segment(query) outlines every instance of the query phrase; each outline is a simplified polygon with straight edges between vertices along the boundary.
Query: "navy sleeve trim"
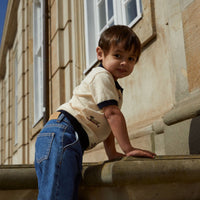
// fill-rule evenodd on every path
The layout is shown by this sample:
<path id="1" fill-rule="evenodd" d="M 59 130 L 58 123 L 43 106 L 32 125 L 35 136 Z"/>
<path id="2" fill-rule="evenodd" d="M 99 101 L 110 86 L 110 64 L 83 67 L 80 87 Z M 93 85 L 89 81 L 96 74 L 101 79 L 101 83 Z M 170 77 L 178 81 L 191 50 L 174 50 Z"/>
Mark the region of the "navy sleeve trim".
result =
<path id="1" fill-rule="evenodd" d="M 115 100 L 108 100 L 103 102 L 102 102 L 96 105 L 100 108 L 98 109 L 101 109 L 105 107 L 110 105 L 114 105 L 118 106 L 118 102 Z"/>

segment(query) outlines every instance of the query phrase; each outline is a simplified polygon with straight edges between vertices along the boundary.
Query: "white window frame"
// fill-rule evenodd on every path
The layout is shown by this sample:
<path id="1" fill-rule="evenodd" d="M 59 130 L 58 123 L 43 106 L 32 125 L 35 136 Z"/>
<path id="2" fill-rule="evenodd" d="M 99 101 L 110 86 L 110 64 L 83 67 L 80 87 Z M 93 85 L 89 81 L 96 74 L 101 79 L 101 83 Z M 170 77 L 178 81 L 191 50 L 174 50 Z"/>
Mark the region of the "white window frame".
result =
<path id="1" fill-rule="evenodd" d="M 106 1 L 106 11 L 107 11 L 107 2 L 109 0 L 84 0 L 85 26 L 85 39 L 86 43 L 85 47 L 86 51 L 86 65 L 87 67 L 84 73 L 87 73 L 93 66 L 97 61 L 96 54 L 96 48 L 98 44 L 98 40 L 100 35 L 105 29 L 109 27 L 111 23 L 108 19 L 107 14 L 108 16 L 108 11 L 106 14 L 107 23 L 102 30 L 99 30 L 100 25 L 99 24 L 99 19 L 98 6 L 102 1 Z M 124 25 L 131 27 L 139 21 L 142 17 L 142 4 L 141 0 L 134 0 L 136 1 L 137 9 L 137 15 L 129 24 L 126 20 L 126 14 L 125 16 L 126 11 L 125 7 L 131 0 L 113 0 L 113 17 L 114 23 L 115 25 L 119 24 Z"/>
<path id="2" fill-rule="evenodd" d="M 35 124 L 43 118 L 43 73 L 44 69 L 43 62 L 43 0 L 34 0 L 33 3 L 33 52 L 33 72 L 34 98 L 34 124 Z"/>

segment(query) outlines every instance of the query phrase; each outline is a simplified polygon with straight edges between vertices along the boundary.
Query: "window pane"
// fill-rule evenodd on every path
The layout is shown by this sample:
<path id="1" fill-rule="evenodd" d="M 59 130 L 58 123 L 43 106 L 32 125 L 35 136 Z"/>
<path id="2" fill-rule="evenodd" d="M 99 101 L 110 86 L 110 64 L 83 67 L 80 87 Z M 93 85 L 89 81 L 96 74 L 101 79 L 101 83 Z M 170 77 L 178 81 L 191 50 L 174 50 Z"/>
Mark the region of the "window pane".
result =
<path id="1" fill-rule="evenodd" d="M 42 26 L 41 11 L 41 7 L 40 3 L 37 3 L 35 7 L 35 12 L 36 20 L 35 18 L 36 22 L 35 27 L 35 32 L 37 36 L 37 38 L 35 38 L 35 42 L 36 48 L 37 49 L 40 47 L 41 43 L 41 37 L 42 31 L 41 33 L 42 29 L 41 31 Z"/>
<path id="2" fill-rule="evenodd" d="M 39 71 L 40 79 L 39 83 L 40 83 L 38 88 L 40 92 L 40 96 L 39 94 L 40 98 L 40 105 L 41 113 L 43 113 L 43 77 L 44 79 L 43 74 L 43 69 L 44 71 L 43 66 L 43 62 L 42 64 L 43 60 L 41 56 L 39 61 L 40 63 L 40 67 L 38 71 Z"/>
<path id="3" fill-rule="evenodd" d="M 34 24 L 33 28 L 34 50 L 33 54 L 34 58 L 34 80 L 33 78 L 34 84 L 34 123 L 36 123 L 42 118 L 43 114 L 43 52 L 42 54 L 43 48 L 43 31 L 42 26 L 43 22 L 42 17 L 43 16 L 42 11 L 43 13 L 42 5 L 42 1 L 34 1 L 34 11 L 33 9 L 34 15 Z"/>
<path id="4" fill-rule="evenodd" d="M 130 24 L 137 16 L 137 9 L 136 0 L 131 0 L 127 2 L 125 6 L 126 13 L 125 11 L 126 16 L 126 20 L 127 24 Z"/>
<path id="5" fill-rule="evenodd" d="M 36 56 L 34 62 L 35 60 L 34 75 L 34 107 L 35 122 L 39 120 L 42 116 L 43 102 L 43 75 L 42 60 L 40 56 Z"/>
<path id="6" fill-rule="evenodd" d="M 87 68 L 96 62 L 96 52 L 95 50 L 97 45 L 96 38 L 96 31 L 95 26 L 96 28 L 95 14 L 98 14 L 95 12 L 94 14 L 94 5 L 95 1 L 93 0 L 85 0 L 85 8 L 86 8 L 85 12 L 85 16 L 86 24 L 85 22 L 86 38 L 86 44 Z"/>
<path id="7" fill-rule="evenodd" d="M 143 7 L 142 9 L 142 4 L 141 0 L 139 1 L 140 7 L 140 13 L 142 13 L 142 11 Z"/>
<path id="8" fill-rule="evenodd" d="M 106 13 L 105 0 L 102 0 L 100 4 L 99 5 L 99 9 L 98 7 L 99 13 L 99 27 L 101 31 L 106 24 Z"/>
<path id="9" fill-rule="evenodd" d="M 37 61 L 39 61 L 38 57 L 35 57 L 35 58 L 34 62 L 35 60 L 34 75 L 34 113 L 35 123 L 38 119 L 40 114 L 39 111 L 39 97 L 38 90 L 39 84 L 38 69 L 38 65 L 41 64 Z"/>
<path id="10" fill-rule="evenodd" d="M 108 6 L 108 19 L 110 20 L 112 18 L 113 14 L 113 0 L 107 0 Z"/>

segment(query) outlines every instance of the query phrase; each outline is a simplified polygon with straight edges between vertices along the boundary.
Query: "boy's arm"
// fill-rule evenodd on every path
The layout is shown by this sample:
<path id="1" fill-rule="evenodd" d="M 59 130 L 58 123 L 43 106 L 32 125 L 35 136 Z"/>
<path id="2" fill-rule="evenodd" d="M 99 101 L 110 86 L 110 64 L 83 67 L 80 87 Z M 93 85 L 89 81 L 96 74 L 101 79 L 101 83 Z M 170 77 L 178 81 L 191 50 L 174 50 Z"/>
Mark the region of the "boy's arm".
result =
<path id="1" fill-rule="evenodd" d="M 123 157 L 126 155 L 117 152 L 115 146 L 114 136 L 112 132 L 111 132 L 109 136 L 104 142 L 104 144 L 105 150 L 109 160 L 110 160 L 114 159 Z"/>
<path id="2" fill-rule="evenodd" d="M 134 148 L 131 144 L 128 135 L 126 124 L 124 117 L 122 113 L 118 107 L 114 105 L 112 105 L 103 108 L 103 111 L 106 118 L 107 119 L 113 133 L 113 134 L 116 138 L 121 148 L 126 155 L 127 156 L 146 157 L 154 158 L 155 156 L 155 154 L 151 152 L 145 150 Z"/>

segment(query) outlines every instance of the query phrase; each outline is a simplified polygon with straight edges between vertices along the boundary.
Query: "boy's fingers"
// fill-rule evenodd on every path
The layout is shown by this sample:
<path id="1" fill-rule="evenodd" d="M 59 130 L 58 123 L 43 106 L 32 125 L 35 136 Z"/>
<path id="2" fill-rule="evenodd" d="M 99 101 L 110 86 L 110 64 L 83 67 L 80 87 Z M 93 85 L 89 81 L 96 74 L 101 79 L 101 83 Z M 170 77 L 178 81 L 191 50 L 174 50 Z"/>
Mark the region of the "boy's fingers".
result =
<path id="1" fill-rule="evenodd" d="M 144 157 L 155 158 L 156 154 L 148 151 L 137 149 L 136 149 L 132 151 L 127 154 L 127 156 L 142 157 Z"/>

